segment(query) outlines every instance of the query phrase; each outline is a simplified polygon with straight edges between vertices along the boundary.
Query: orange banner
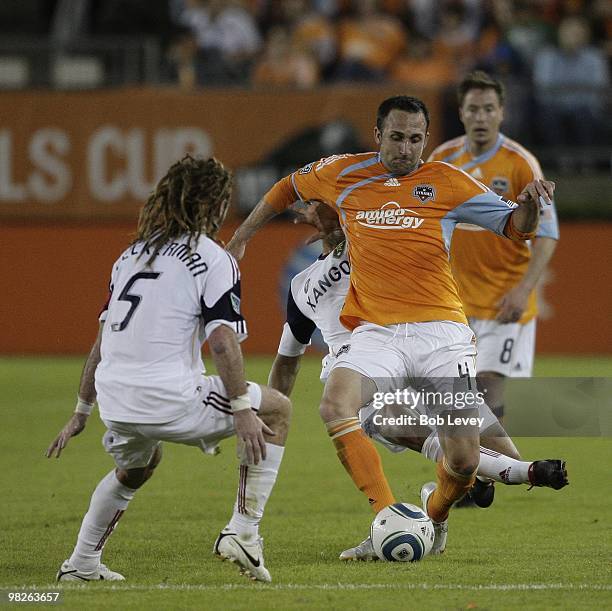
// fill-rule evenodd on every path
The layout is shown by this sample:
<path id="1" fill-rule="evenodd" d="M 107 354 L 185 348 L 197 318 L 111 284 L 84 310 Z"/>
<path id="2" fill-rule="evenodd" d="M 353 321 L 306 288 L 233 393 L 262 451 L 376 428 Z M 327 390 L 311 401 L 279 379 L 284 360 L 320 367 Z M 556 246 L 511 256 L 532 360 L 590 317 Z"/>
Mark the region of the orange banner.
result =
<path id="1" fill-rule="evenodd" d="M 134 227 L 133 223 L 98 225 L 30 225 L 5 223 L 0 229 L 0 258 L 3 262 L 2 331 L 0 335 L 0 354 L 64 354 L 87 353 L 96 334 L 98 313 L 106 298 L 112 263 L 127 245 Z M 612 224 L 565 224 L 561 228 L 561 238 L 544 291 L 551 317 L 539 322 L 537 350 L 542 353 L 610 353 L 612 332 L 612 294 L 609 289 L 612 284 L 612 272 L 606 255 L 612 238 Z M 316 250 L 304 250 L 303 242 L 310 229 L 279 222 L 268 226 L 253 239 L 241 264 L 243 280 L 243 308 L 249 327 L 249 338 L 243 345 L 245 352 L 275 354 L 283 323 L 286 284 L 291 275 L 315 258 Z M 222 232 L 226 239 L 233 233 L 231 226 Z"/>
<path id="2" fill-rule="evenodd" d="M 340 118 L 354 127 L 367 150 L 374 145 L 372 136 L 377 106 L 385 97 L 399 93 L 396 88 L 371 86 L 366 89 L 352 87 L 323 89 L 306 92 L 292 91 L 280 92 L 231 90 L 185 93 L 172 89 L 144 89 L 86 92 L 5 92 L 0 97 L 0 217 L 71 219 L 132 219 L 154 185 L 172 163 L 188 152 L 205 156 L 216 155 L 233 170 L 255 163 L 296 133 Z M 424 99 L 434 117 L 438 114 L 438 95 L 431 92 L 410 92 Z M 430 142 L 439 142 L 439 121 L 433 121 Z"/>

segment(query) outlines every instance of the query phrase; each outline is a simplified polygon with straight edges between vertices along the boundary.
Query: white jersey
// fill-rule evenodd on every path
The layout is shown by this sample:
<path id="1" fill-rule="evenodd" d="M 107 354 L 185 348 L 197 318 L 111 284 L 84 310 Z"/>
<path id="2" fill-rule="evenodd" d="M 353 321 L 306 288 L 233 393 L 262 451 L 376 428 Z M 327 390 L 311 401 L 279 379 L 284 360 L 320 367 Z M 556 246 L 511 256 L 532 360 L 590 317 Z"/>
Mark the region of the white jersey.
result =
<path id="1" fill-rule="evenodd" d="M 138 242 L 126 249 L 113 266 L 109 298 L 100 316 L 104 323 L 101 346 L 101 361 L 97 368 L 95 380 L 101 417 L 106 420 L 137 423 L 165 423 L 178 417 L 198 398 L 204 370 L 201 354 L 201 346 L 215 328 L 225 324 L 235 331 L 240 342 L 246 338 L 246 324 L 240 312 L 240 273 L 236 262 L 231 255 L 209 238 L 201 236 L 195 248 L 189 249 L 186 237 L 162 247 L 151 265 L 146 264 L 150 254 L 146 252 L 141 255 L 143 244 Z"/>
<path id="2" fill-rule="evenodd" d="M 287 300 L 287 318 L 278 350 L 278 354 L 291 357 L 303 354 L 316 328 L 320 329 L 324 340 L 332 353 L 350 341 L 351 332 L 340 323 L 339 316 L 349 288 L 350 266 L 346 250 L 346 244 L 342 243 L 334 250 L 326 256 L 322 256 L 292 279 Z"/>

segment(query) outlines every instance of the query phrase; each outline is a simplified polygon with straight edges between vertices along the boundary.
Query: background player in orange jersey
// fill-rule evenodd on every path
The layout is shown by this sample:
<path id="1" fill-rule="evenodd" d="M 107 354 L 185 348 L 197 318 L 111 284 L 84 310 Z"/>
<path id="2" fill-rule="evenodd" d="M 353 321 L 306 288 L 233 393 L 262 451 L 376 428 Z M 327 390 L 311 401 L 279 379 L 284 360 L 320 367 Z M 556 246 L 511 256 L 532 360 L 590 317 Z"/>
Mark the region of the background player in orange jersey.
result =
<path id="1" fill-rule="evenodd" d="M 474 225 L 458 225 L 451 245 L 451 266 L 470 326 L 476 335 L 478 352 L 477 374 L 479 387 L 487 390 L 487 402 L 500 420 L 504 414 L 503 398 L 504 380 L 506 376 L 529 377 L 532 373 L 535 348 L 535 329 L 537 309 L 535 288 L 555 249 L 559 231 L 554 205 L 550 205 L 542 214 L 536 236 L 531 243 L 505 240 Z M 528 182 L 544 178 L 538 160 L 519 144 L 499 132 L 504 116 L 504 89 L 502 83 L 478 70 L 468 75 L 458 86 L 459 116 L 465 128 L 465 135 L 446 142 L 435 149 L 429 159 L 448 162 L 464 170 L 503 197 L 514 200 Z"/>
<path id="2" fill-rule="evenodd" d="M 228 244 L 228 249 L 241 259 L 248 240 L 263 224 L 297 200 L 318 199 L 337 211 L 347 239 L 351 263 L 350 286 L 340 319 L 345 326 L 353 331 L 350 350 L 337 356 L 324 391 L 320 411 L 341 461 L 359 488 L 371 492 L 362 482 L 375 488 L 384 478 L 378 456 L 359 425 L 358 410 L 377 393 L 413 385 L 446 395 L 471 390 L 476 352 L 474 337 L 467 324 L 450 267 L 448 255 L 454 226 L 459 222 L 472 222 L 513 239 L 527 239 L 534 236 L 539 217 L 538 198 L 551 199 L 555 184 L 537 180 L 528 184 L 518 198 L 521 206 L 503 199 L 461 170 L 442 162 L 423 164 L 421 158 L 428 137 L 429 113 L 422 101 L 405 95 L 385 99 L 379 107 L 374 135 L 380 151 L 353 155 L 338 155 L 312 163 L 278 182 L 262 199 Z M 453 403 L 430 407 L 444 419 L 437 429 L 445 457 L 437 465 L 438 482 L 422 488 L 421 500 L 435 527 L 434 553 L 443 551 L 446 543 L 447 520 L 450 507 L 472 487 L 478 462 L 479 436 L 476 422 L 458 426 L 450 416 L 461 406 Z M 478 410 L 461 408 L 462 416 L 475 417 Z"/>

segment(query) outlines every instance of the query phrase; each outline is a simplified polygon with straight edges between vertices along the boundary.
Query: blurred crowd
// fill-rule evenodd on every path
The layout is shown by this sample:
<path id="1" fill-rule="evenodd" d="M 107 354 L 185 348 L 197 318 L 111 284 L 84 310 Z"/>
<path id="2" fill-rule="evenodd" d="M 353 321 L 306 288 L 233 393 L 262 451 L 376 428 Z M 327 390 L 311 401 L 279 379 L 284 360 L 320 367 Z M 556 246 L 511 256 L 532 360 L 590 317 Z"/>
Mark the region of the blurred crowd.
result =
<path id="1" fill-rule="evenodd" d="M 388 81 L 447 90 L 451 107 L 452 88 L 470 69 L 481 68 L 519 87 L 509 87 L 510 131 L 528 140 L 532 128 L 540 131 L 547 145 L 597 143 L 606 111 L 612 53 L 612 2 L 608 0 L 168 0 L 170 20 L 178 28 L 166 54 L 173 77 L 182 87 L 249 85 L 256 87 L 311 88 L 321 84 L 351 81 L 378 83 Z M 546 112 L 532 113 L 532 109 L 546 106 Z"/>
<path id="2" fill-rule="evenodd" d="M 170 61 L 175 66 L 177 79 L 183 86 L 243 84 L 262 86 L 312 87 L 322 82 L 391 80 L 439 87 L 453 84 L 468 70 L 478 67 L 499 75 L 533 78 L 538 86 L 565 85 L 564 81 L 555 84 L 554 79 L 585 79 L 583 68 L 588 68 L 591 85 L 605 81 L 612 55 L 612 3 L 608 0 L 168 0 L 171 20 L 181 30 L 170 48 Z"/>
<path id="3" fill-rule="evenodd" d="M 502 79 L 508 90 L 505 131 L 529 144 L 533 139 L 551 147 L 564 144 L 603 145 L 612 130 L 605 116 L 611 105 L 610 71 L 612 56 L 612 0 L 4 0 L 0 5 L 0 35 L 18 31 L 39 36 L 53 24 L 57 32 L 57 7 L 64 7 L 63 16 L 79 13 L 82 17 L 72 33 L 77 41 L 107 36 L 120 36 L 140 40 L 155 38 L 162 50 L 162 80 L 188 90 L 197 87 L 309 88 L 341 82 L 379 83 L 394 82 L 406 88 L 431 88 L 445 92 L 445 134 L 458 130 L 454 86 L 471 69 L 482 69 Z"/>

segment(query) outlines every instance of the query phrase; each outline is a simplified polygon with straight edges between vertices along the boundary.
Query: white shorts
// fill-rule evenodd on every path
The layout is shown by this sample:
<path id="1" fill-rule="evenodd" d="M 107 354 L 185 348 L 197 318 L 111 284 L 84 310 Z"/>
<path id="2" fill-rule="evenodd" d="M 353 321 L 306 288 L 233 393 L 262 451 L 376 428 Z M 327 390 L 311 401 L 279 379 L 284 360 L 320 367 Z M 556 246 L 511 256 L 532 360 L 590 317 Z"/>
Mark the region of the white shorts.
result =
<path id="1" fill-rule="evenodd" d="M 321 382 L 325 383 L 327 380 L 333 368 L 335 361 L 343 354 L 350 351 L 351 347 L 351 343 L 347 342 L 346 343 L 329 346 L 329 353 L 322 358 L 322 367 L 320 377 Z"/>
<path id="2" fill-rule="evenodd" d="M 322 365 L 320 376 L 320 381 L 325 384 L 335 361 L 335 354 L 329 353 L 323 357 L 321 367 Z"/>
<path id="3" fill-rule="evenodd" d="M 470 318 L 469 323 L 477 338 L 477 372 L 488 371 L 496 372 L 507 377 L 531 377 L 534 363 L 536 319 L 535 318 L 525 324 L 515 323 L 501 324 L 494 320 Z"/>
<path id="4" fill-rule="evenodd" d="M 124 469 L 143 468 L 149 463 L 157 447 L 164 441 L 199 447 L 204 452 L 214 454 L 219 441 L 234 434 L 233 416 L 223 382 L 219 376 L 204 376 L 199 400 L 181 416 L 171 422 L 148 424 L 126 423 L 104 420 L 108 430 L 104 435 L 102 442 L 106 451 L 113 456 L 117 467 Z M 248 392 L 252 408 L 258 412 L 261 405 L 262 395 L 261 387 L 256 383 L 248 382 Z"/>
<path id="5" fill-rule="evenodd" d="M 448 321 L 434 321 L 430 322 L 406 323 L 383 326 L 367 323 L 361 325 L 354 330 L 347 350 L 336 356 L 331 370 L 342 367 L 351 369 L 373 380 L 379 392 L 386 392 L 411 387 L 446 392 L 455 392 L 464 388 L 476 391 L 476 385 L 474 381 L 476 349 L 474 335 L 471 329 L 464 324 Z"/>

